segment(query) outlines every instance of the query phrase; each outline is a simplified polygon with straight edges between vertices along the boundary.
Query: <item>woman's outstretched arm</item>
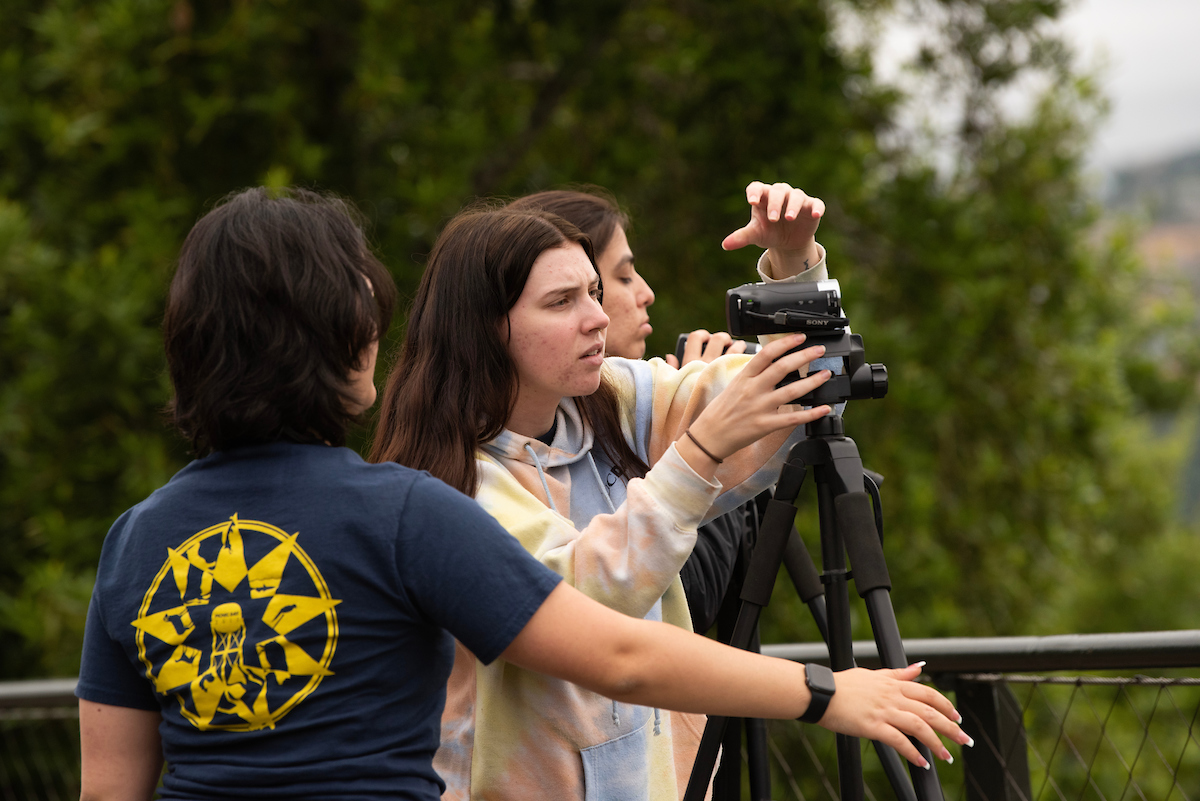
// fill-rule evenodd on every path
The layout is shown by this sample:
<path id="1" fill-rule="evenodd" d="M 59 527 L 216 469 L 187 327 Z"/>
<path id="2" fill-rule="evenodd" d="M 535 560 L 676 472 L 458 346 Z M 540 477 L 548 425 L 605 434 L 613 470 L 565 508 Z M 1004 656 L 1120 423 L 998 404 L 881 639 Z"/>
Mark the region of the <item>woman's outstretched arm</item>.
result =
<path id="1" fill-rule="evenodd" d="M 525 668 L 555 676 L 622 702 L 727 716 L 788 719 L 803 715 L 811 699 L 802 665 L 731 648 L 672 626 L 627 617 L 596 603 L 568 585 L 560 584 L 503 654 L 504 659 Z M 921 671 L 916 665 L 900 670 L 869 670 L 857 668 L 835 674 L 837 690 L 819 725 L 832 731 L 883 742 L 917 765 L 925 767 L 925 761 L 905 735 L 914 735 L 942 759 L 951 758 L 937 734 L 964 745 L 971 741 L 955 722 L 961 719 L 949 700 L 933 689 L 913 681 Z"/>

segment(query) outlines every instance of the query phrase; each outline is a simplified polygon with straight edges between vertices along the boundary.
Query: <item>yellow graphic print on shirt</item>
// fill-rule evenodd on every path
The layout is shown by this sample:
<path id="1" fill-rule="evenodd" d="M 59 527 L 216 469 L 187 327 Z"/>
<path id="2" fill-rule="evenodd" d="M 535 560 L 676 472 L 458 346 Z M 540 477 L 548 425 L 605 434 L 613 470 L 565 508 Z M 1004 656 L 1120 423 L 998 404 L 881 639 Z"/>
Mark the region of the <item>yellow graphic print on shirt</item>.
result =
<path id="1" fill-rule="evenodd" d="M 192 535 L 176 549 L 167 548 L 167 559 L 146 592 L 134 625 L 138 654 L 157 693 L 176 696 L 183 716 L 200 730 L 253 731 L 272 727 L 317 688 L 323 678 L 333 674 L 329 668 L 338 640 L 337 604 L 318 568 L 297 542 L 299 532 L 290 535 L 269 523 L 240 519 L 236 516 Z"/>

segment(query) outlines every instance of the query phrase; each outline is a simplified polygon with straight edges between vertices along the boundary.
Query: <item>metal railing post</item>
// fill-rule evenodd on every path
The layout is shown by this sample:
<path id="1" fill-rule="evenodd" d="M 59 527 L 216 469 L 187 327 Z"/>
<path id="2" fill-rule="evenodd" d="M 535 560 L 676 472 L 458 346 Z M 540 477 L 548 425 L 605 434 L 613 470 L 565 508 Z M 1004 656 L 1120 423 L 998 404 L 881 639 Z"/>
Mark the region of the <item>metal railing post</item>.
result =
<path id="1" fill-rule="evenodd" d="M 975 747 L 963 750 L 965 786 L 967 801 L 1029 801 L 1032 797 L 1026 738 L 1021 707 L 1006 683 L 954 682 L 956 705 L 964 720 L 962 728 L 975 739 Z"/>

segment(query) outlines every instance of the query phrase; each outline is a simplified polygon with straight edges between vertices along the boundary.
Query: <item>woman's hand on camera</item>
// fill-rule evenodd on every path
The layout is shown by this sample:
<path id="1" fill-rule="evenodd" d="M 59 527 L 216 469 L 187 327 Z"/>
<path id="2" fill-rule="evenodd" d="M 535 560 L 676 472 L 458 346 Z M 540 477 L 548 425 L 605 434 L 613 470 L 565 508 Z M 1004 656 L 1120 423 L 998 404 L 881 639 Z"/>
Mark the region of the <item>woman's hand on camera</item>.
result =
<path id="1" fill-rule="evenodd" d="M 804 369 L 825 352 L 822 346 L 806 348 L 795 353 L 786 353 L 804 342 L 804 334 L 793 334 L 765 345 L 745 366 L 721 393 L 715 397 L 689 427 L 690 432 L 704 447 L 708 456 L 723 459 L 775 431 L 794 428 L 824 416 L 832 410 L 824 405 L 809 409 L 795 407 L 783 408 L 825 383 L 831 376 L 829 371 L 823 370 L 777 388 L 787 374 Z M 702 476 L 716 468 L 711 459 L 704 459 L 698 450 L 692 455 L 701 457 L 696 461 L 690 458 L 691 444 L 686 437 L 680 440 L 681 453 L 694 469 L 701 463 L 706 470 L 697 470 Z"/>
<path id="2" fill-rule="evenodd" d="M 825 210 L 825 202 L 785 183 L 766 184 L 755 180 L 746 187 L 747 200 L 751 208 L 751 219 L 746 225 L 730 234 L 724 239 L 722 246 L 726 251 L 753 245 L 769 249 L 773 277 L 779 279 L 790 277 L 814 266 L 821 259 L 814 237 Z"/>
<path id="3" fill-rule="evenodd" d="M 893 747 L 900 755 L 919 766 L 926 767 L 925 761 L 906 735 L 912 735 L 929 748 L 933 755 L 948 761 L 952 757 L 940 740 L 939 734 L 961 745 L 973 745 L 973 741 L 960 728 L 961 717 L 948 699 L 931 687 L 916 682 L 923 662 L 900 669 L 872 670 L 857 668 L 834 673 L 836 691 L 819 725 L 833 732 L 875 740 Z"/>
<path id="4" fill-rule="evenodd" d="M 673 353 L 665 356 L 665 361 L 676 369 L 697 360 L 710 363 L 725 353 L 736 354 L 745 352 L 747 344 L 744 340 L 735 340 L 726 332 L 710 333 L 702 328 L 688 334 L 682 357 L 682 365 Z"/>

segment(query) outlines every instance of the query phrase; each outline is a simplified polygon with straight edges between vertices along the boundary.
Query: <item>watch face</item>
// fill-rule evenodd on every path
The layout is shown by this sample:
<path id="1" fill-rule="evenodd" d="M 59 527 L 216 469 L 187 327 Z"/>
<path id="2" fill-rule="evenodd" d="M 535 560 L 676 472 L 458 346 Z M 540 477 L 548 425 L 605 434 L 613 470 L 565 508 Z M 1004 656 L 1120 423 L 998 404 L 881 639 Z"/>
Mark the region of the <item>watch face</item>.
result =
<path id="1" fill-rule="evenodd" d="M 806 675 L 806 683 L 812 695 L 808 709 L 800 716 L 799 720 L 808 723 L 819 723 L 834 695 L 836 688 L 832 671 L 828 667 L 818 664 L 810 663 L 805 665 Z"/>
<path id="2" fill-rule="evenodd" d="M 814 664 L 810 664 L 806 666 L 806 682 L 810 689 L 822 692 L 828 695 L 832 695 L 836 690 L 836 685 L 834 680 L 833 673 L 829 668 L 822 665 Z"/>

